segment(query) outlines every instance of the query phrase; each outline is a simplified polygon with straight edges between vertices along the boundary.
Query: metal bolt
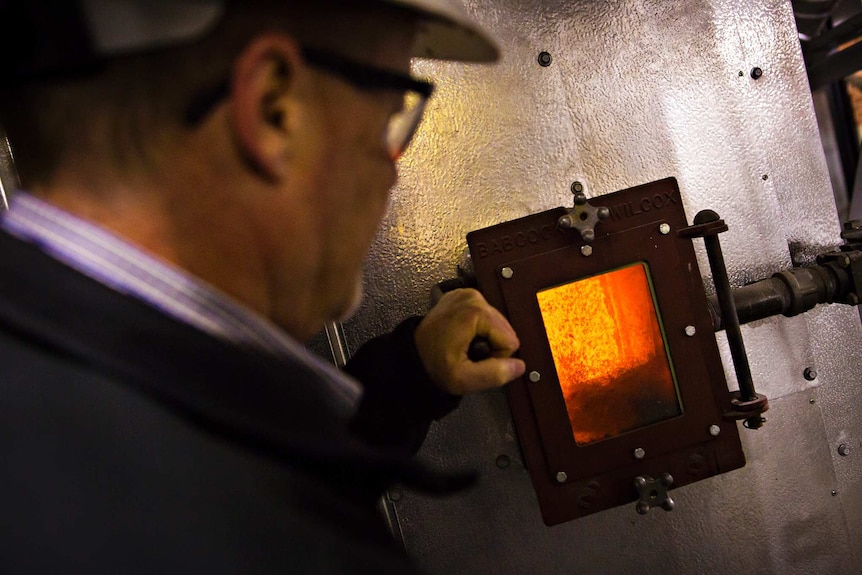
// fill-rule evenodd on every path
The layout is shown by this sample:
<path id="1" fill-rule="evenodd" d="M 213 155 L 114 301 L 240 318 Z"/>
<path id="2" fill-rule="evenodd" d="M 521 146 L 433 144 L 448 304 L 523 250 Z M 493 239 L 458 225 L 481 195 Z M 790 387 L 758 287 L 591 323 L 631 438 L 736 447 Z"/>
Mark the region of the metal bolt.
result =
<path id="1" fill-rule="evenodd" d="M 644 458 L 646 454 L 645 450 L 642 448 L 636 448 L 634 451 L 634 457 L 639 460 Z"/>
<path id="2" fill-rule="evenodd" d="M 714 424 L 709 427 L 709 432 L 711 436 L 716 437 L 720 435 L 721 429 L 719 425 Z"/>
<path id="3" fill-rule="evenodd" d="M 571 228 L 573 224 L 571 217 L 568 215 L 564 215 L 566 216 L 562 216 L 559 220 L 559 223 L 560 227 L 567 229 Z"/>
<path id="4" fill-rule="evenodd" d="M 816 400 L 815 398 L 811 398 L 810 400 L 809 398 L 809 403 L 812 405 L 816 404 Z"/>
<path id="5" fill-rule="evenodd" d="M 403 495 L 401 491 L 402 490 L 396 489 L 398 488 L 393 488 L 388 491 L 388 495 L 390 500 L 394 502 L 400 501 L 401 500 Z"/>
<path id="6" fill-rule="evenodd" d="M 582 182 L 578 181 L 573 181 L 570 187 L 570 188 L 573 194 L 576 194 L 584 192 L 584 186 Z"/>
<path id="7" fill-rule="evenodd" d="M 812 381 L 817 378 L 817 372 L 814 368 L 810 367 L 806 367 L 803 373 L 804 378 L 808 381 Z"/>
<path id="8" fill-rule="evenodd" d="M 581 247 L 581 252 L 583 256 L 588 257 L 592 255 L 593 251 L 593 250 L 592 246 L 586 245 L 585 245 Z"/>
<path id="9" fill-rule="evenodd" d="M 552 61 L 552 57 L 551 54 L 545 51 L 541 51 L 538 56 L 538 62 L 542 67 L 546 67 L 550 65 Z"/>
<path id="10" fill-rule="evenodd" d="M 762 428 L 767 421 L 767 419 L 763 417 L 757 416 L 753 416 L 748 418 L 743 421 L 743 426 L 748 429 L 755 430 Z"/>
<path id="11" fill-rule="evenodd" d="M 557 473 L 555 477 L 557 482 L 560 483 L 565 483 L 567 480 L 567 475 L 565 472 L 561 471 Z"/>
<path id="12" fill-rule="evenodd" d="M 750 73 L 751 77 L 752 78 L 756 80 L 762 77 L 763 73 L 763 70 L 759 67 L 753 67 Z"/>
<path id="13" fill-rule="evenodd" d="M 696 329 L 693 325 L 689 325 L 685 327 L 685 334 L 690 337 L 693 337 L 696 333 Z"/>
<path id="14" fill-rule="evenodd" d="M 513 270 L 509 267 L 505 267 L 501 269 L 501 274 L 504 279 L 510 279 L 512 278 L 514 274 Z"/>
<path id="15" fill-rule="evenodd" d="M 511 462 L 510 459 L 507 455 L 504 454 L 497 457 L 496 462 L 496 466 L 501 469 L 509 468 Z"/>
<path id="16" fill-rule="evenodd" d="M 670 225 L 666 223 L 662 223 L 659 227 L 659 230 L 661 234 L 666 235 L 670 233 L 671 229 Z"/>
<path id="17" fill-rule="evenodd" d="M 536 383 L 540 381 L 541 379 L 541 375 L 538 371 L 533 371 L 529 373 L 529 378 L 531 382 Z"/>
<path id="18" fill-rule="evenodd" d="M 849 445 L 845 444 L 840 444 L 837 450 L 840 456 L 845 457 L 850 455 L 851 449 Z"/>

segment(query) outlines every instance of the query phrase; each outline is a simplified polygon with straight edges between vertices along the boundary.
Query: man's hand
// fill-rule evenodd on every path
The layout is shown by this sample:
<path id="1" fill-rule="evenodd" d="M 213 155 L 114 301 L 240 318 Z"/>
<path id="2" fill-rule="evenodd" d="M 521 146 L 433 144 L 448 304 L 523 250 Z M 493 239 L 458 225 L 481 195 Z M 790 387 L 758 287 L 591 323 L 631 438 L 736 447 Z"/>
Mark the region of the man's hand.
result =
<path id="1" fill-rule="evenodd" d="M 439 388 L 453 395 L 462 395 L 501 386 L 522 375 L 525 370 L 524 361 L 510 357 L 518 348 L 520 343 L 516 334 L 504 316 L 486 301 L 478 291 L 471 289 L 457 289 L 444 294 L 418 326 L 415 333 L 415 340 L 421 360 L 430 378 Z M 467 354 L 471 341 L 479 335 L 489 339 L 492 350 L 492 357 L 476 362 L 469 359 Z"/>

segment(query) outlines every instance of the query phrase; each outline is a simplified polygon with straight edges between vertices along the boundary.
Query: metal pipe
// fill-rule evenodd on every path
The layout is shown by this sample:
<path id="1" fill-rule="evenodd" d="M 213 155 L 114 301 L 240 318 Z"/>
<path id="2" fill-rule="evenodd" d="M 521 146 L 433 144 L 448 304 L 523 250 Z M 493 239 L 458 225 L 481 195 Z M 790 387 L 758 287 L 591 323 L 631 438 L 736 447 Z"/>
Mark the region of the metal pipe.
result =
<path id="1" fill-rule="evenodd" d="M 739 324 L 743 324 L 777 315 L 791 317 L 805 312 L 822 303 L 843 302 L 853 290 L 850 270 L 834 263 L 782 271 L 769 278 L 731 290 Z M 717 295 L 708 296 L 708 306 L 715 332 L 725 329 Z"/>

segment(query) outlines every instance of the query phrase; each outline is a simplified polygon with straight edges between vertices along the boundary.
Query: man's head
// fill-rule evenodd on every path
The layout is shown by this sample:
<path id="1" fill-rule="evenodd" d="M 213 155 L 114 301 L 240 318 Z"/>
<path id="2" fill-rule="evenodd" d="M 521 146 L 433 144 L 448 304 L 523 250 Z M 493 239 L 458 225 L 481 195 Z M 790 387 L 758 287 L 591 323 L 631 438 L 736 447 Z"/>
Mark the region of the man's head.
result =
<path id="1" fill-rule="evenodd" d="M 353 25 L 353 15 L 375 12 L 381 21 L 388 14 L 401 14 L 415 26 L 414 42 L 408 49 L 411 56 L 479 62 L 496 60 L 499 52 L 491 39 L 466 15 L 458 0 L 251 0 L 244 2 L 221 0 L 78 0 L 62 4 L 49 0 L 0 0 L 0 20 L 8 24 L 6 33 L 0 36 L 1 51 L 8 56 L 0 82 L 0 97 L 7 103 L 3 121 L 16 134 L 20 149 L 39 148 L 39 163 L 33 171 L 25 154 L 21 161 L 30 181 L 45 177 L 59 139 L 77 140 L 84 131 L 81 125 L 93 126 L 86 114 L 96 104 L 127 105 L 118 111 L 139 117 L 147 126 L 134 129 L 140 134 L 165 119 L 176 121 L 189 105 L 200 104 L 201 88 L 225 80 L 234 55 L 256 33 L 269 29 L 287 32 L 302 44 L 354 57 L 373 47 L 359 25 Z M 389 36 L 397 29 L 389 26 L 381 36 Z M 55 94 L 54 103 L 44 93 Z M 24 146 L 28 141 L 41 145 Z"/>
<path id="2" fill-rule="evenodd" d="M 94 51 L 109 58 L 86 61 L 75 73 L 53 74 L 1 92 L 0 114 L 18 154 L 24 186 L 72 211 L 103 224 L 158 255 L 185 268 L 271 318 L 298 337 L 309 337 L 324 321 L 348 314 L 355 304 L 362 260 L 384 211 L 395 176 L 394 156 L 410 127 L 393 131 L 391 119 L 403 106 L 405 87 L 424 88 L 408 78 L 410 57 L 416 54 L 482 60 L 494 58 L 496 50 L 448 0 L 392 0 L 291 2 L 264 0 L 230 3 L 187 0 L 187 21 L 170 28 L 150 10 L 161 2 L 89 0 L 83 3 L 133 7 L 152 18 L 146 27 L 134 12 L 82 12 Z M 192 42 L 173 45 L 178 28 L 196 37 Z M 202 26 L 189 25 L 196 9 Z M 154 43 L 142 51 L 139 36 Z"/>

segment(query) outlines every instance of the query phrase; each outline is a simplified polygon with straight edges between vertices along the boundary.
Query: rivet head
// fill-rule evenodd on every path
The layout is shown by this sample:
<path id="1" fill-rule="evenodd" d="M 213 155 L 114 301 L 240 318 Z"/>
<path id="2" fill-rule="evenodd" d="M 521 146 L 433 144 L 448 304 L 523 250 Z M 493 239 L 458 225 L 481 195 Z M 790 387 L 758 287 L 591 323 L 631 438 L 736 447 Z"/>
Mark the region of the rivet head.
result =
<path id="1" fill-rule="evenodd" d="M 840 444 L 837 450 L 839 454 L 843 457 L 849 456 L 851 452 L 850 446 L 846 444 Z"/>
<path id="2" fill-rule="evenodd" d="M 512 278 L 514 274 L 513 270 L 509 267 L 505 267 L 501 269 L 501 274 L 504 279 L 510 279 Z"/>
<path id="3" fill-rule="evenodd" d="M 685 334 L 689 337 L 693 337 L 696 333 L 696 329 L 693 325 L 689 325 L 685 327 Z"/>
<path id="4" fill-rule="evenodd" d="M 593 251 L 593 250 L 592 246 L 586 245 L 585 245 L 581 247 L 581 252 L 583 256 L 588 257 L 592 255 Z"/>
<path id="5" fill-rule="evenodd" d="M 539 382 L 541 379 L 541 375 L 540 373 L 536 371 L 532 371 L 531 373 L 530 371 L 529 377 L 530 381 L 534 383 Z"/>
<path id="6" fill-rule="evenodd" d="M 645 450 L 642 448 L 636 448 L 633 453 L 635 458 L 640 460 L 644 458 L 646 454 Z"/>
<path id="7" fill-rule="evenodd" d="M 721 431 L 721 430 L 720 426 L 714 424 L 709 427 L 709 432 L 711 436 L 716 437 L 720 435 Z"/>
<path id="8" fill-rule="evenodd" d="M 751 78 L 755 79 L 756 80 L 762 77 L 763 75 L 763 70 L 759 67 L 753 67 L 750 73 Z"/>
<path id="9" fill-rule="evenodd" d="M 582 182 L 578 181 L 574 181 L 571 185 L 570 188 L 572 193 L 574 194 L 578 194 L 584 192 L 584 186 Z"/>
<path id="10" fill-rule="evenodd" d="M 544 67 L 550 66 L 551 62 L 552 62 L 552 58 L 551 54 L 545 51 L 539 53 L 537 60 L 539 64 Z"/>
<path id="11" fill-rule="evenodd" d="M 671 229 L 670 225 L 666 223 L 662 223 L 659 227 L 659 230 L 661 234 L 666 235 L 670 233 Z"/>
<path id="12" fill-rule="evenodd" d="M 566 473 L 562 471 L 558 472 L 557 472 L 555 477 L 557 482 L 560 483 L 564 483 L 566 482 L 568 477 Z"/>
<path id="13" fill-rule="evenodd" d="M 501 469 L 504 469 L 509 467 L 511 463 L 510 457 L 504 454 L 497 457 L 495 462 L 497 467 Z"/>
<path id="14" fill-rule="evenodd" d="M 817 372 L 814 368 L 810 367 L 806 367 L 803 373 L 804 378 L 808 381 L 812 381 L 816 379 L 817 377 Z"/>
<path id="15" fill-rule="evenodd" d="M 402 500 L 403 494 L 398 488 L 393 488 L 388 491 L 388 496 L 391 501 L 396 502 Z"/>

